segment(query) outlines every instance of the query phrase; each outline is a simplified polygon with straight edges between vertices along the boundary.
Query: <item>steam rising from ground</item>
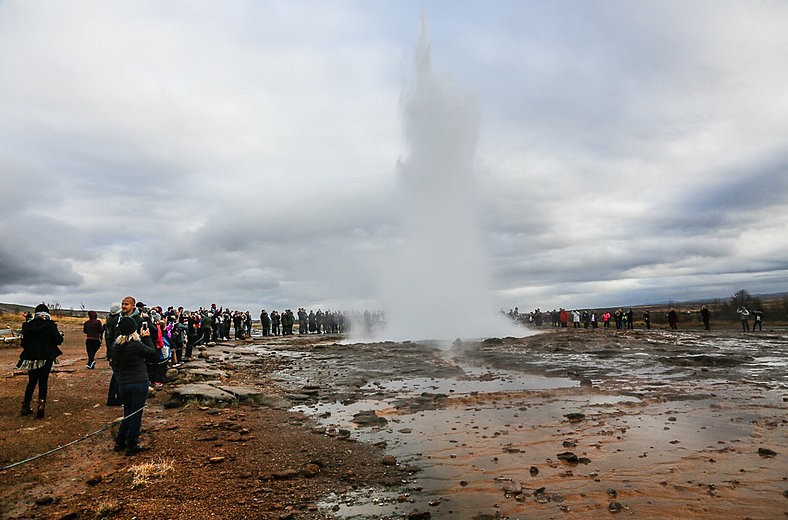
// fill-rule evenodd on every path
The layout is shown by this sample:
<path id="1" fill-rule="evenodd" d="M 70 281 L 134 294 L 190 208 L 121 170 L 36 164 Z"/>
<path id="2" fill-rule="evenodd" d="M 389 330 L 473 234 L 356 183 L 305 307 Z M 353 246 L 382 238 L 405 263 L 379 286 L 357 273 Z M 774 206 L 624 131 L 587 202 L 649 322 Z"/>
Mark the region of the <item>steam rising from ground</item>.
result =
<path id="1" fill-rule="evenodd" d="M 473 161 L 478 139 L 479 117 L 475 99 L 449 83 L 433 76 L 426 32 L 423 27 L 414 62 L 414 79 L 403 95 L 403 126 L 410 153 L 398 164 L 402 200 L 401 209 L 402 242 L 391 256 L 382 282 L 383 302 L 387 324 L 384 334 L 387 339 L 431 339 L 476 338 L 514 334 L 523 335 L 524 329 L 517 329 L 497 312 L 491 296 L 488 259 L 482 240 Z"/>

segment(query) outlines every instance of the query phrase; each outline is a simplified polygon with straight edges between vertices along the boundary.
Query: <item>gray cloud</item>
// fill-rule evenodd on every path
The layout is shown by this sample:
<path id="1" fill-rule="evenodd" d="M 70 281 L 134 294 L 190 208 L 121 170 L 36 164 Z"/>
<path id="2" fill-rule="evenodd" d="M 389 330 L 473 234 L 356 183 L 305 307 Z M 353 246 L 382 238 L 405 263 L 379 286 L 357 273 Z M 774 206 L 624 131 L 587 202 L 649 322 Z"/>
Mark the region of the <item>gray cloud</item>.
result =
<path id="1" fill-rule="evenodd" d="M 58 4 L 13 1 L 0 4 L 0 168 L 4 189 L 0 191 L 0 300 L 31 304 L 44 300 L 103 308 L 129 292 L 149 303 L 203 305 L 214 302 L 243 307 L 376 306 L 381 265 L 401 243 L 397 162 L 408 158 L 400 120 L 401 94 L 418 28 L 419 4 L 262 2 L 230 4 L 220 11 L 189 3 L 90 2 Z M 470 96 L 481 112 L 481 130 L 475 156 L 482 234 L 491 254 L 493 288 L 502 306 L 536 307 L 600 305 L 726 295 L 744 286 L 753 293 L 786 290 L 786 270 L 788 90 L 788 8 L 779 3 L 701 2 L 641 2 L 634 4 L 555 2 L 543 5 L 506 2 L 435 2 L 427 6 L 434 70 Z"/>

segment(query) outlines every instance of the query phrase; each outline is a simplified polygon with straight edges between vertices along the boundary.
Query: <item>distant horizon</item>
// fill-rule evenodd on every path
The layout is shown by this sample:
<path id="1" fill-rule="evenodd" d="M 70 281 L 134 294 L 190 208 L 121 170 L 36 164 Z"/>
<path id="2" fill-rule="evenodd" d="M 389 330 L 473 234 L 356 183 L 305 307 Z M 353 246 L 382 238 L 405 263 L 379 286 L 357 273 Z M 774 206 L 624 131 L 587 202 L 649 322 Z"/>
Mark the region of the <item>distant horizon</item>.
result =
<path id="1" fill-rule="evenodd" d="M 733 294 L 723 297 L 713 297 L 676 301 L 670 301 L 630 304 L 620 304 L 593 306 L 571 306 L 562 308 L 570 310 L 586 310 L 624 308 L 659 307 L 671 305 L 704 304 L 713 303 L 717 301 L 721 303 L 728 303 Z M 201 307 L 205 309 L 210 308 L 211 304 L 215 303 L 220 307 L 232 310 L 250 311 L 254 319 L 259 319 L 259 312 L 263 309 L 283 310 L 287 308 L 295 309 L 304 306 L 307 310 L 319 308 L 295 304 L 279 307 L 262 307 L 257 310 L 223 305 L 217 301 L 194 307 L 183 307 L 187 310 L 196 311 Z M 17 307 L 31 310 L 41 303 L 49 304 L 54 303 L 45 301 L 31 304 L 0 302 L 0 310 L 11 307 Z M 753 298 L 774 299 L 788 296 L 788 291 L 770 293 L 749 293 Z M 523 308 L 519 306 L 498 309 L 506 312 L 517 307 L 520 313 L 528 313 L 533 311 L 537 308 L 544 312 L 560 308 L 562 307 L 545 307 Z M 80 307 L 65 306 L 61 305 L 59 309 L 71 312 L 85 312 L 92 310 L 99 312 L 108 312 L 108 309 L 86 307 L 83 311 Z M 347 312 L 379 311 L 379 309 L 345 308 L 332 309 Z M 168 304 L 153 303 L 152 306 L 160 306 L 165 309 L 170 305 L 174 305 L 177 310 L 180 304 Z"/>

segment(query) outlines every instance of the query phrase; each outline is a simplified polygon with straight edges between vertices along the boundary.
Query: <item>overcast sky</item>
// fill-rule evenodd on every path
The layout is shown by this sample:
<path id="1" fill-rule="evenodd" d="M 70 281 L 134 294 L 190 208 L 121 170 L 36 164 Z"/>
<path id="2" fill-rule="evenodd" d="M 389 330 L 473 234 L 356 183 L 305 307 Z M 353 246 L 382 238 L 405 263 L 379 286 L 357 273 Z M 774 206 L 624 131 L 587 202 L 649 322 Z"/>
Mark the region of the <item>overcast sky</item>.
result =
<path id="1" fill-rule="evenodd" d="M 473 97 L 481 123 L 474 165 L 493 295 L 499 307 L 535 308 L 608 306 L 729 296 L 742 287 L 755 294 L 788 290 L 788 3 L 781 1 L 389 1 L 11 1 L 0 1 L 0 301 L 14 303 L 58 302 L 64 307 L 105 309 L 129 293 L 150 305 L 208 306 L 212 303 L 259 312 L 260 308 L 361 308 L 378 306 L 379 263 L 401 239 L 397 165 L 409 152 L 402 128 L 402 95 L 419 35 L 422 4 L 428 22 L 433 72 Z"/>

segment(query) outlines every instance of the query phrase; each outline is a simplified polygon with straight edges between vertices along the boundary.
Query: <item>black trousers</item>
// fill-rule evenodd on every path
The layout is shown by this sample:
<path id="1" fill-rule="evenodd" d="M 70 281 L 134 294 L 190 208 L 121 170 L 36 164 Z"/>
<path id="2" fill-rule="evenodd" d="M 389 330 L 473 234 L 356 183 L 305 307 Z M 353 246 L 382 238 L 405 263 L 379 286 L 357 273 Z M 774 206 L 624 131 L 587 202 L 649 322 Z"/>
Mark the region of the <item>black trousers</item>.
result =
<path id="1" fill-rule="evenodd" d="M 42 367 L 28 372 L 28 383 L 25 390 L 24 399 L 24 403 L 29 403 L 32 399 L 35 388 L 38 386 L 38 400 L 46 400 L 48 391 L 48 379 L 52 368 L 53 362 L 48 360 Z"/>

